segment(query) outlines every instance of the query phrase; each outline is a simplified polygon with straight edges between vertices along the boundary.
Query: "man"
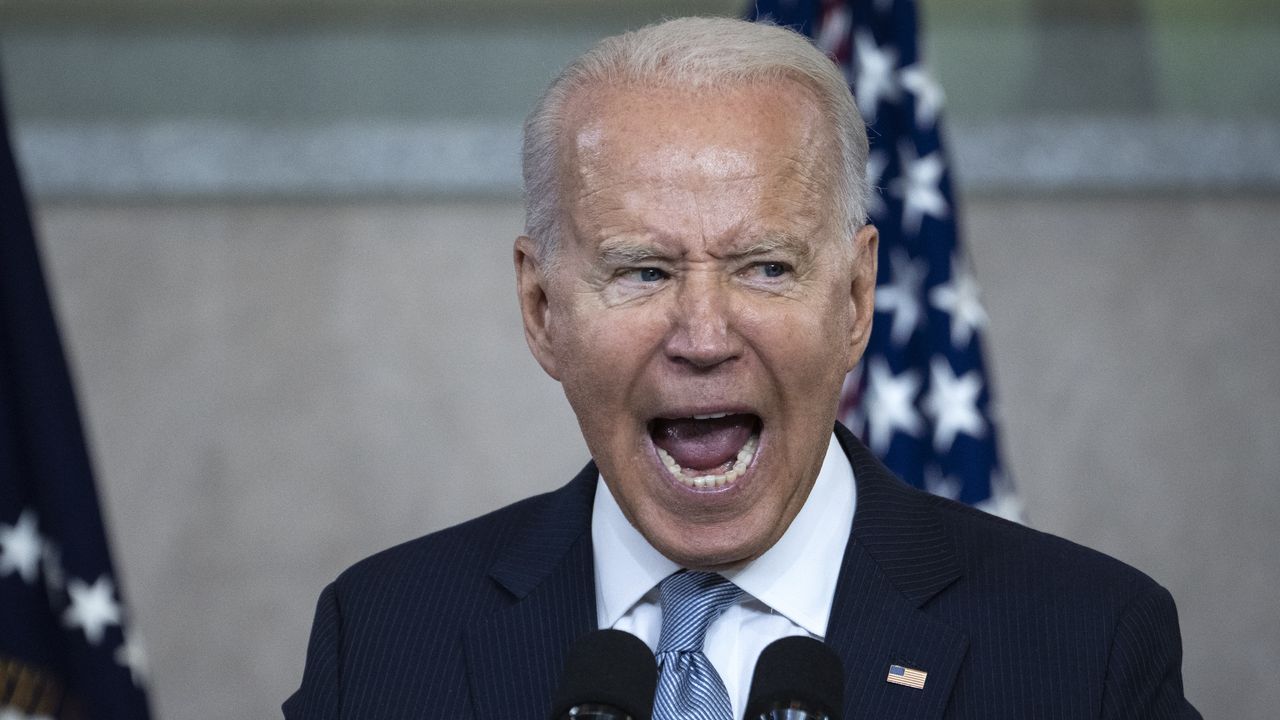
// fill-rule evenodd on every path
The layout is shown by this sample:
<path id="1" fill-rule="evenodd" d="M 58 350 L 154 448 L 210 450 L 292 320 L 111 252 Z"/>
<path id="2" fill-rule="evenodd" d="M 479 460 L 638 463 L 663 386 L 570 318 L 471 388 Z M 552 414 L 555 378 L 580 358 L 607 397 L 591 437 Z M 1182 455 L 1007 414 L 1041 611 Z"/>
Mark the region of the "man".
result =
<path id="1" fill-rule="evenodd" d="M 572 64 L 543 96 L 525 126 L 526 234 L 515 243 L 517 286 L 529 346 L 542 367 L 563 385 L 594 461 L 566 487 L 376 555 L 346 572 L 321 595 L 301 689 L 284 706 L 289 718 L 545 717 L 569 643 L 594 627 L 613 627 L 635 633 L 656 651 L 661 667 L 656 717 L 741 717 L 754 660 L 769 641 L 788 635 L 810 635 L 830 644 L 845 664 L 846 718 L 1199 717 L 1182 696 L 1178 623 L 1169 593 L 1138 572 L 1092 551 L 909 489 L 897 481 L 834 419 L 843 378 L 858 360 L 869 336 L 876 271 L 876 229 L 866 224 L 866 133 L 840 72 L 805 40 L 787 30 L 731 20 L 683 19 L 605 40 Z M 689 648 L 670 648 L 685 621 L 706 636 Z M 689 621 L 681 602 L 715 596 L 714 608 Z"/>

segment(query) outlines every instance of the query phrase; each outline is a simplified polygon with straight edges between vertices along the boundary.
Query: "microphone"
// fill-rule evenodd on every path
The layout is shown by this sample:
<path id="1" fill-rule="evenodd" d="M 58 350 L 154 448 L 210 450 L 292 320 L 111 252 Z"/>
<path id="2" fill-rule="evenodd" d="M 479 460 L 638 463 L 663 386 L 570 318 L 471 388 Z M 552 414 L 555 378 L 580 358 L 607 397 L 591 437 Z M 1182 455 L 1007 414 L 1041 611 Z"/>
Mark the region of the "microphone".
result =
<path id="1" fill-rule="evenodd" d="M 773 642 L 762 651 L 756 664 L 743 720 L 842 720 L 844 672 L 841 662 L 833 650 L 818 640 L 801 636 L 790 636 Z"/>
<path id="2" fill-rule="evenodd" d="M 619 630 L 605 629 L 590 632 L 580 637 L 570 648 L 560 685 L 553 697 L 551 720 L 651 720 L 657 681 L 656 658 L 646 644 L 634 635 Z"/>

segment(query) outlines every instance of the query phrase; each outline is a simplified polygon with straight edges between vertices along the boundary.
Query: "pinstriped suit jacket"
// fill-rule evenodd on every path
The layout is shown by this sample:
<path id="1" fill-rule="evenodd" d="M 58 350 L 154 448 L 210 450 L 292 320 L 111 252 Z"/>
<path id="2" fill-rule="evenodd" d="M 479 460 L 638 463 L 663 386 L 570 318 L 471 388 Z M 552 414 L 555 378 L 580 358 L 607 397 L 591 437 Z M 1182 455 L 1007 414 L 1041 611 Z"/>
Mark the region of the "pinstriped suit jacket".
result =
<path id="1" fill-rule="evenodd" d="M 846 719 L 974 718 L 1199 718 L 1182 694 L 1180 634 L 1170 594 L 1142 573 L 1097 552 L 909 488 L 892 476 L 851 433 L 839 425 L 836 432 L 858 478 L 856 515 L 835 596 L 826 640 L 843 659 L 846 675 Z M 565 487 L 374 555 L 343 573 L 320 597 L 300 689 L 283 706 L 289 720 L 448 718 L 545 720 L 569 643 L 596 626 L 590 519 L 597 470 L 591 463 Z M 891 663 L 927 671 L 923 690 L 889 683 L 885 679 Z"/>

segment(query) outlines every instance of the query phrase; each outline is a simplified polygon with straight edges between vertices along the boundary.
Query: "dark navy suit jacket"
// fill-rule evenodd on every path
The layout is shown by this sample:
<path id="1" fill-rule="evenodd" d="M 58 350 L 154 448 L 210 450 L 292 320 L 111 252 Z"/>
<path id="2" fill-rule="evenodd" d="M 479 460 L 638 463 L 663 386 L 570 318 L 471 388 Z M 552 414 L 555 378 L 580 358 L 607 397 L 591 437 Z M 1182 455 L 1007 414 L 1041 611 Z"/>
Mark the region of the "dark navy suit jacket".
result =
<path id="1" fill-rule="evenodd" d="M 857 481 L 856 513 L 834 599 L 826 641 L 842 658 L 846 675 L 846 719 L 999 718 L 1199 718 L 1182 693 L 1180 636 L 1172 596 L 1147 576 L 1100 553 L 907 487 L 890 474 L 850 432 L 837 426 L 837 436 L 851 462 Z M 283 706 L 290 720 L 437 718 L 546 720 L 568 646 L 577 636 L 597 627 L 590 521 L 597 471 L 591 463 L 565 487 L 371 556 L 343 573 L 320 597 L 300 689 Z M 891 663 L 927 671 L 923 690 L 885 682 Z"/>

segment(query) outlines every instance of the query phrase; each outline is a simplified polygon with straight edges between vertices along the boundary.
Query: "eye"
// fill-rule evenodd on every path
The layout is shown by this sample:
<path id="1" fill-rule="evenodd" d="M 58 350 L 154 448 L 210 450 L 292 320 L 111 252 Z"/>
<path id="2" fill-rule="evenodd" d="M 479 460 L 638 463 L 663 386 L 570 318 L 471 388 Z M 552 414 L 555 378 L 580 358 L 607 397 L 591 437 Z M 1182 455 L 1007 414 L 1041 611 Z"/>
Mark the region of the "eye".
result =
<path id="1" fill-rule="evenodd" d="M 784 263 L 778 262 L 764 262 L 755 266 L 760 274 L 767 278 L 778 278 L 783 276 L 790 272 L 790 267 Z"/>
<path id="2" fill-rule="evenodd" d="M 626 273 L 627 276 L 641 283 L 655 283 L 667 278 L 668 274 L 664 271 L 658 268 L 650 267 L 632 269 Z"/>

